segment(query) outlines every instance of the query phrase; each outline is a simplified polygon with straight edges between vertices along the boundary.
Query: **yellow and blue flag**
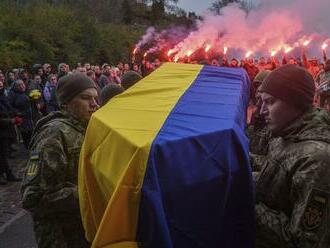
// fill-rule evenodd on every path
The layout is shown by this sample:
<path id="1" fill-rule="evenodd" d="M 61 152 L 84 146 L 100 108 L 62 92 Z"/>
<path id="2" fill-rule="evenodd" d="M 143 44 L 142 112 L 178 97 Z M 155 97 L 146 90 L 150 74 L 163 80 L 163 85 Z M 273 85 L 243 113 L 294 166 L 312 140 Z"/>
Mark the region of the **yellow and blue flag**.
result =
<path id="1" fill-rule="evenodd" d="M 101 108 L 93 115 L 88 127 L 80 157 L 79 180 L 79 194 L 82 218 L 86 233 L 86 238 L 92 243 L 92 247 L 115 248 L 127 247 L 164 248 L 199 248 L 253 247 L 254 233 L 254 195 L 252 178 L 248 155 L 248 141 L 244 134 L 247 107 L 249 98 L 249 80 L 244 70 L 197 65 L 167 63 Z"/>

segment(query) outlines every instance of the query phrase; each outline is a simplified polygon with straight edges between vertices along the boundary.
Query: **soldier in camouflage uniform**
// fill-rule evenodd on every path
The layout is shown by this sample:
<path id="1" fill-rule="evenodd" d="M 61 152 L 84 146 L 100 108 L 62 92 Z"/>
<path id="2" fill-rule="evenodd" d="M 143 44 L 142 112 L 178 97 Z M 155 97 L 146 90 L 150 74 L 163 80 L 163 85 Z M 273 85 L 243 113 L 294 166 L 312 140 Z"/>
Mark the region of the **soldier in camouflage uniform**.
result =
<path id="1" fill-rule="evenodd" d="M 88 247 L 88 244 L 84 237 L 84 233 L 80 215 L 79 206 L 77 184 L 79 156 L 84 137 L 86 127 L 91 115 L 98 107 L 96 103 L 97 92 L 93 83 L 88 77 L 81 74 L 72 74 L 60 78 L 56 92 L 62 110 L 50 114 L 39 121 L 34 131 L 33 137 L 30 146 L 30 155 L 22 186 L 22 195 L 23 207 L 31 212 L 34 222 L 34 229 L 39 248 L 76 248 Z"/>
<path id="2" fill-rule="evenodd" d="M 256 180 L 256 210 L 257 232 L 256 248 L 264 247 L 271 248 L 291 247 L 308 248 L 316 247 L 321 248 L 330 247 L 330 218 L 329 214 L 330 204 L 330 120 L 328 115 L 324 110 L 316 109 L 312 107 L 315 88 L 312 76 L 302 68 L 291 65 L 287 65 L 273 71 L 265 80 L 260 88 L 262 101 L 261 113 L 265 118 L 268 127 L 276 139 L 272 140 L 267 158 Z"/>
<path id="3" fill-rule="evenodd" d="M 330 113 L 330 60 L 327 60 L 325 66 L 324 71 L 321 72 L 317 77 L 315 81 L 316 81 L 317 87 L 317 95 L 319 99 L 319 103 L 320 107 L 327 109 Z"/>
<path id="4" fill-rule="evenodd" d="M 249 146 L 250 150 L 250 158 L 252 162 L 253 168 L 253 172 L 261 170 L 262 163 L 268 151 L 269 142 L 271 138 L 270 133 L 266 125 L 264 118 L 260 113 L 261 103 L 262 103 L 260 95 L 259 88 L 261 84 L 271 71 L 267 70 L 262 70 L 264 71 L 259 72 L 255 78 L 253 84 L 257 87 L 255 99 L 256 99 L 256 107 L 253 113 L 252 112 L 251 120 L 246 130 L 246 134 L 250 142 Z"/>

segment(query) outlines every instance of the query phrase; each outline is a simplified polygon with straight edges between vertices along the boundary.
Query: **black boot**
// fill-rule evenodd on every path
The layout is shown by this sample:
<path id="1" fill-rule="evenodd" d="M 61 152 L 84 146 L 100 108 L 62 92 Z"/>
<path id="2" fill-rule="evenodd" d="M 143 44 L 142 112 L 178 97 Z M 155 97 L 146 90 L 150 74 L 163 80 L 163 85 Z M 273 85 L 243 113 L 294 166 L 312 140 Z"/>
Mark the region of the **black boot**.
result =
<path id="1" fill-rule="evenodd" d="M 0 185 L 6 185 L 8 182 L 6 178 L 5 178 L 3 174 L 0 174 Z"/>
<path id="2" fill-rule="evenodd" d="M 10 182 L 18 182 L 22 180 L 22 179 L 17 177 L 13 174 L 11 170 L 8 170 L 7 174 L 6 172 L 7 177 L 7 181 Z"/>

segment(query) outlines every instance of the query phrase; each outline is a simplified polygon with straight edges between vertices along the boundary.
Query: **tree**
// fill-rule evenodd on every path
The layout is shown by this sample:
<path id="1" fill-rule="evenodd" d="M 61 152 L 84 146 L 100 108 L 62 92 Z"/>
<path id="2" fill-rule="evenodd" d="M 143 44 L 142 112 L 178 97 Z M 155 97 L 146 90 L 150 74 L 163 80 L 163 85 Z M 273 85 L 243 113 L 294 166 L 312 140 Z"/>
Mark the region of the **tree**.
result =
<path id="1" fill-rule="evenodd" d="M 247 12 L 249 11 L 249 7 L 250 7 L 248 3 L 244 0 L 216 0 L 218 1 L 214 1 L 209 9 L 216 14 L 219 15 L 221 14 L 221 10 L 222 8 L 227 6 L 232 3 L 236 3 L 239 4 L 240 8 L 246 11 Z"/>
<path id="2" fill-rule="evenodd" d="M 123 20 L 124 23 L 127 24 L 131 24 L 135 17 L 135 14 L 129 1 L 130 0 L 124 0 L 122 4 Z"/>

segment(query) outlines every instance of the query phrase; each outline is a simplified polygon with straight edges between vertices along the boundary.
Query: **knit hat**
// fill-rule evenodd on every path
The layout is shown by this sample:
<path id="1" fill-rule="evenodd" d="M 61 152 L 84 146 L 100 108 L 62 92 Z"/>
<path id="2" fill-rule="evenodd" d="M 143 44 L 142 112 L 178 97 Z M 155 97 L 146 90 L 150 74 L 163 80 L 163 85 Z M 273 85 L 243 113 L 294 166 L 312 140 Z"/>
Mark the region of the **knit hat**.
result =
<path id="1" fill-rule="evenodd" d="M 315 88 L 314 82 L 313 78 L 310 73 L 303 68 L 295 65 L 286 65 L 276 69 L 269 74 L 265 79 L 259 89 L 260 92 L 265 92 L 275 97 L 284 101 L 289 104 L 297 107 L 300 109 L 305 109 L 312 106 L 314 98 Z"/>
<path id="2" fill-rule="evenodd" d="M 119 94 L 123 92 L 124 92 L 124 88 L 117 84 L 111 83 L 107 85 L 101 90 L 100 97 L 100 102 L 102 106 L 106 104 L 110 99 Z"/>
<path id="3" fill-rule="evenodd" d="M 263 70 L 259 72 L 254 79 L 253 82 L 259 83 L 261 84 L 264 80 L 271 72 L 270 70 Z"/>
<path id="4" fill-rule="evenodd" d="M 56 90 L 56 96 L 58 100 L 60 106 L 67 103 L 71 100 L 77 95 L 86 89 L 91 88 L 95 88 L 96 90 L 96 87 L 94 83 L 90 78 L 83 74 L 79 73 L 73 73 L 62 77 L 59 79 Z"/>
<path id="5" fill-rule="evenodd" d="M 142 79 L 142 76 L 138 73 L 134 71 L 128 71 L 122 76 L 122 80 L 121 85 L 122 85 L 124 89 L 128 89 L 141 79 Z"/>

